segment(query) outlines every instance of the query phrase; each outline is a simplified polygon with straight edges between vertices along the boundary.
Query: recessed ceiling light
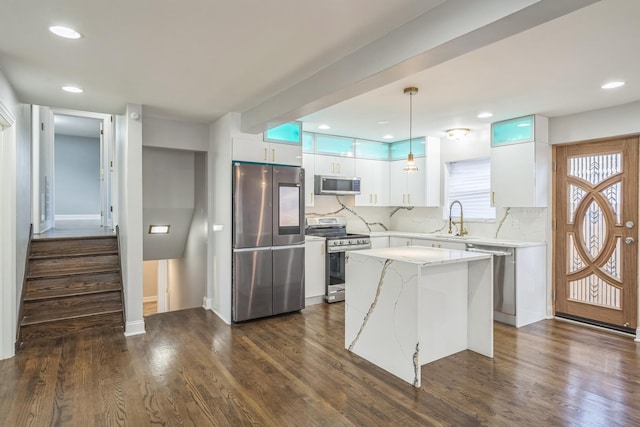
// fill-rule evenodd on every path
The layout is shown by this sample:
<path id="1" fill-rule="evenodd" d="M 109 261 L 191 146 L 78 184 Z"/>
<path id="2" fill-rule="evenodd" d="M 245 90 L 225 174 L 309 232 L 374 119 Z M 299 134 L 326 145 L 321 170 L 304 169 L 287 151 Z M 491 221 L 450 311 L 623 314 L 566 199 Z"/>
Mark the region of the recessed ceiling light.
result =
<path id="1" fill-rule="evenodd" d="M 380 125 L 385 125 L 390 123 L 389 121 L 384 120 L 376 122 Z"/>
<path id="2" fill-rule="evenodd" d="M 170 226 L 168 225 L 150 225 L 149 230 L 149 234 L 168 234 Z"/>
<path id="3" fill-rule="evenodd" d="M 331 127 L 329 125 L 325 124 L 320 124 L 318 127 L 318 129 L 325 130 L 331 129 Z"/>
<path id="4" fill-rule="evenodd" d="M 493 113 L 489 112 L 482 112 L 477 115 L 478 118 L 488 118 L 493 116 Z"/>
<path id="5" fill-rule="evenodd" d="M 52 33 L 61 37 L 71 39 L 78 39 L 82 37 L 80 33 L 73 29 L 68 27 L 62 26 L 53 26 L 49 27 L 49 29 Z"/>
<path id="6" fill-rule="evenodd" d="M 611 89 L 620 87 L 624 85 L 626 83 L 622 81 L 613 81 L 602 85 L 601 88 L 604 89 Z"/>
<path id="7" fill-rule="evenodd" d="M 74 93 L 82 93 L 83 91 L 84 90 L 80 88 L 75 86 L 63 86 L 62 89 L 67 92 Z"/>
<path id="8" fill-rule="evenodd" d="M 393 139 L 394 137 L 394 136 L 390 134 L 387 134 L 383 136 L 383 139 Z"/>

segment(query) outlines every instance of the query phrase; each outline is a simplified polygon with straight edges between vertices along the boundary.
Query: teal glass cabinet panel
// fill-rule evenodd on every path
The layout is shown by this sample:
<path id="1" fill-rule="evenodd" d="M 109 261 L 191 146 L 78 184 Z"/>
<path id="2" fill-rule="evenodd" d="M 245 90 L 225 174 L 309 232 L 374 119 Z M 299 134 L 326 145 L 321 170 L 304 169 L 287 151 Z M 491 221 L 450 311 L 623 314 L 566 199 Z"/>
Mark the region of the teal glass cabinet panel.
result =
<path id="1" fill-rule="evenodd" d="M 499 122 L 492 123 L 491 128 L 491 146 L 494 147 L 505 145 L 534 141 L 535 138 L 534 133 L 534 115 L 516 118 Z"/>
<path id="2" fill-rule="evenodd" d="M 414 157 L 421 157 L 425 156 L 425 148 L 426 142 L 424 137 L 420 137 L 418 138 L 413 138 L 411 142 L 411 147 L 410 146 L 410 141 L 408 140 L 400 141 L 391 143 L 390 152 L 390 160 L 397 160 L 407 158 L 411 148 L 411 151 L 414 155 Z"/>
<path id="3" fill-rule="evenodd" d="M 355 143 L 356 143 L 355 154 L 357 158 L 369 159 L 382 160 L 389 161 L 390 143 L 364 140 L 357 139 Z"/>
<path id="4" fill-rule="evenodd" d="M 315 152 L 318 154 L 326 154 L 339 156 L 352 157 L 354 156 L 354 139 L 345 137 L 321 134 L 315 134 Z"/>
<path id="5" fill-rule="evenodd" d="M 312 133 L 307 132 L 303 132 L 302 137 L 302 146 L 303 152 L 310 152 L 310 153 L 314 152 L 314 143 L 313 145 L 314 134 Z"/>
<path id="6" fill-rule="evenodd" d="M 269 142 L 296 144 L 301 144 L 302 140 L 302 126 L 301 122 L 290 122 L 277 126 L 266 131 L 263 135 L 263 140 Z"/>

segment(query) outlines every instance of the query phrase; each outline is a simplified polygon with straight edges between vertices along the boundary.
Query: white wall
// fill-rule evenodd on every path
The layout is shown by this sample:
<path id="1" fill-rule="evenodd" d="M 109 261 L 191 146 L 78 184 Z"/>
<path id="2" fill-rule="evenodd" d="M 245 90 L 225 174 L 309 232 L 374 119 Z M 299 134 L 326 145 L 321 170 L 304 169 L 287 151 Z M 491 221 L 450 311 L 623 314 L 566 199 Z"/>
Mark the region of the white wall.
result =
<path id="1" fill-rule="evenodd" d="M 208 151 L 209 147 L 209 125 L 207 124 L 188 122 L 150 116 L 145 114 L 143 122 L 143 134 L 144 136 L 143 145 L 148 147 L 169 148 L 197 151 Z"/>
<path id="2" fill-rule="evenodd" d="M 589 140 L 608 137 L 640 133 L 640 101 L 632 103 L 555 118 L 549 119 L 549 139 L 551 144 L 556 144 Z"/>
<path id="3" fill-rule="evenodd" d="M 0 74 L 0 360 L 14 356 L 18 312 L 24 275 L 24 268 L 27 252 L 29 236 L 31 203 L 30 198 L 30 152 L 30 109 L 28 105 L 18 103 L 12 88 L 1 71 Z"/>
<path id="4" fill-rule="evenodd" d="M 19 307 L 21 300 L 22 289 L 24 282 L 28 246 L 29 244 L 31 222 L 31 106 L 26 104 L 19 104 L 16 108 L 16 225 L 16 271 L 17 297 L 16 306 Z"/>
<path id="5" fill-rule="evenodd" d="M 55 192 L 55 211 L 56 217 L 60 215 L 88 215 L 99 216 L 101 208 L 100 197 L 100 139 L 56 134 L 55 138 L 54 159 L 55 170 L 54 174 Z"/>
<path id="6" fill-rule="evenodd" d="M 178 259 L 171 259 L 168 266 L 169 272 L 168 282 L 169 296 L 169 310 L 178 310 L 201 306 L 207 290 L 207 240 L 208 236 L 207 223 L 207 153 L 195 153 L 195 208 L 188 235 L 183 257 Z"/>
<path id="7" fill-rule="evenodd" d="M 209 189 L 208 193 L 209 231 L 215 226 L 221 226 L 222 230 L 209 233 L 208 248 L 209 258 L 207 264 L 207 293 L 205 307 L 213 310 L 226 323 L 231 323 L 231 299 L 232 211 L 231 205 L 232 195 L 232 175 L 231 171 L 232 151 L 232 132 L 239 127 L 239 113 L 228 113 L 210 126 L 210 139 L 211 143 L 208 160 Z"/>
<path id="8" fill-rule="evenodd" d="M 157 298 L 158 294 L 158 261 L 154 260 L 149 261 L 143 261 L 143 298 Z"/>
<path id="9" fill-rule="evenodd" d="M 142 128 L 141 119 L 133 119 L 131 114 L 141 116 L 141 106 L 136 104 L 128 104 L 124 118 L 120 115 L 116 119 L 116 170 L 118 190 L 117 217 L 121 242 L 122 277 L 125 296 L 125 311 L 126 315 L 125 336 L 140 334 L 145 332 L 143 314 L 143 279 L 142 268 L 143 258 L 142 235 Z"/>

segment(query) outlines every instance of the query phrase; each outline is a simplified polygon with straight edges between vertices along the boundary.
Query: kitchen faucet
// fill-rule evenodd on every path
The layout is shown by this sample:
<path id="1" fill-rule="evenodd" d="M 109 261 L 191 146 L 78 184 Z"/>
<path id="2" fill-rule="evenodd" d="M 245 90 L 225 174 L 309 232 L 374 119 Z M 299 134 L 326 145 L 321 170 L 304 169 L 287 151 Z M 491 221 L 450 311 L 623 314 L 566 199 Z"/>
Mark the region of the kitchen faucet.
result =
<path id="1" fill-rule="evenodd" d="M 453 205 L 457 203 L 460 207 L 460 227 L 459 231 L 457 235 L 459 236 L 463 236 L 469 233 L 464 229 L 463 208 L 461 202 L 457 200 L 453 200 L 455 201 L 452 201 L 449 207 L 449 226 L 448 233 L 452 235 L 452 225 L 456 223 L 452 220 L 452 216 L 451 214 Z"/>

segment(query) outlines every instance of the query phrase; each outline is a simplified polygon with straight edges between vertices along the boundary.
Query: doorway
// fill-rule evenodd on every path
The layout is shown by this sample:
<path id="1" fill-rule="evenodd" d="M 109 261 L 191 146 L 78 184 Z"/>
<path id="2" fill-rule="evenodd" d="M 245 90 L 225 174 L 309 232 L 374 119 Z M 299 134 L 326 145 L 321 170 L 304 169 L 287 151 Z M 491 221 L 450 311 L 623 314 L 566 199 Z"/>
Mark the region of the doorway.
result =
<path id="1" fill-rule="evenodd" d="M 58 224 L 66 229 L 86 228 L 88 232 L 98 232 L 102 230 L 111 230 L 114 225 L 112 218 L 112 200 L 116 200 L 113 193 L 117 189 L 111 185 L 113 180 L 115 144 L 113 115 L 73 110 L 57 109 L 33 105 L 32 110 L 33 123 L 32 142 L 32 215 L 34 219 L 33 232 L 37 235 L 48 231 L 55 232 L 56 220 L 68 220 Z"/>
<path id="2" fill-rule="evenodd" d="M 101 129 L 102 121 L 98 119 L 58 114 L 54 114 L 54 173 L 55 203 L 54 208 L 56 225 L 61 221 L 90 221 L 97 222 L 101 220 L 102 207 L 101 202 L 102 184 L 101 163 Z"/>
<path id="3" fill-rule="evenodd" d="M 637 327 L 638 255 L 637 245 L 638 233 L 638 144 L 640 138 L 636 136 L 593 142 L 558 146 L 554 147 L 554 163 L 556 167 L 554 186 L 554 237 L 553 242 L 555 312 L 556 316 L 577 320 L 626 332 L 634 332 Z"/>

